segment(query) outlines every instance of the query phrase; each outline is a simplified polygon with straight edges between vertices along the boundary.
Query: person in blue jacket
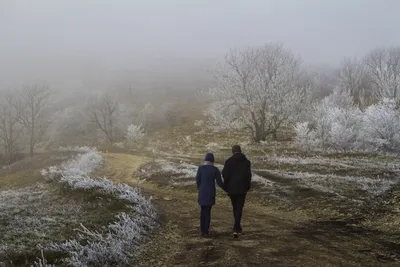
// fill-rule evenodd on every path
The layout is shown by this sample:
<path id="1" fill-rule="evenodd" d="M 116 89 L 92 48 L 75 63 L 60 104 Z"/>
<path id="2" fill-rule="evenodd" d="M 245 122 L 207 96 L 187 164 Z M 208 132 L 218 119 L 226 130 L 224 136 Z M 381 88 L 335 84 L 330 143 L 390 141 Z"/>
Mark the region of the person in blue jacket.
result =
<path id="1" fill-rule="evenodd" d="M 215 203 L 216 199 L 216 190 L 215 181 L 217 182 L 218 186 L 224 189 L 224 184 L 221 177 L 221 174 L 217 167 L 214 166 L 214 156 L 212 153 L 208 153 L 205 157 L 205 161 L 204 165 L 200 166 L 197 171 L 196 180 L 198 191 L 198 204 L 201 206 L 200 223 L 201 236 L 209 236 L 209 229 L 211 218 L 211 211 L 212 207 Z"/>

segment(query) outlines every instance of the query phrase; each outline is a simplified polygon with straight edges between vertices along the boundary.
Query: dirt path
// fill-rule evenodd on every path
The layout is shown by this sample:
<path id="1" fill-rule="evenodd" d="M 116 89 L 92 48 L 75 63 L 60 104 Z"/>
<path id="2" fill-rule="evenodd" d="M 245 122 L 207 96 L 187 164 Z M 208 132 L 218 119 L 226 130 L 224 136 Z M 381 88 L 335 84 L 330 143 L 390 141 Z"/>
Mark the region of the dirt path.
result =
<path id="1" fill-rule="evenodd" d="M 212 209 L 211 238 L 199 238 L 199 209 L 196 201 L 197 197 L 194 192 L 187 192 L 182 189 L 167 187 L 146 181 L 142 186 L 147 195 L 151 195 L 162 216 L 163 226 L 156 232 L 151 240 L 144 248 L 143 252 L 135 266 L 399 266 L 399 262 L 392 259 L 391 251 L 382 242 L 378 233 L 360 228 L 350 222 L 310 221 L 310 217 L 306 212 L 299 210 L 283 210 L 276 206 L 259 204 L 251 199 L 246 202 L 244 213 L 243 226 L 244 234 L 238 239 L 232 239 L 231 232 L 233 218 L 229 201 L 225 195 L 221 194 L 217 197 L 217 204 Z M 103 154 L 105 162 L 102 173 L 117 182 L 124 182 L 135 185 L 136 181 L 132 176 L 134 170 L 149 159 L 123 154 Z"/>

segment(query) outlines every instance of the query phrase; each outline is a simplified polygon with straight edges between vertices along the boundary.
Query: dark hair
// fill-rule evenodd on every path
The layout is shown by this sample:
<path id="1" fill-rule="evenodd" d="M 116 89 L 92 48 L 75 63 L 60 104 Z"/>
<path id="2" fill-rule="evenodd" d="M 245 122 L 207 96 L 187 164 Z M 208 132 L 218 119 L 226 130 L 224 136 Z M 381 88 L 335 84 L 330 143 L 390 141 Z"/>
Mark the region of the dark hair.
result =
<path id="1" fill-rule="evenodd" d="M 233 154 L 237 153 L 241 153 L 242 151 L 241 152 L 241 147 L 238 145 L 234 145 L 232 148 L 232 152 Z"/>

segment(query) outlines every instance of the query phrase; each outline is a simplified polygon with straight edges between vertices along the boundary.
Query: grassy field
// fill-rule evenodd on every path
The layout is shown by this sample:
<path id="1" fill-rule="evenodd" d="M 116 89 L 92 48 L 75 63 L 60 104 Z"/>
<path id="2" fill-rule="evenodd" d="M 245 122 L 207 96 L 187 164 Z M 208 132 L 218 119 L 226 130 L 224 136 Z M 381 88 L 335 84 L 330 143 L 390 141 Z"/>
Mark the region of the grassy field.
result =
<path id="1" fill-rule="evenodd" d="M 290 141 L 269 142 L 253 146 L 244 135 L 203 132 L 188 124 L 174 129 L 161 131 L 146 140 L 146 146 L 129 152 L 123 151 L 118 152 L 145 155 L 148 159 L 134 175 L 144 181 L 141 185 L 147 194 L 153 198 L 163 217 L 163 226 L 148 245 L 138 262 L 139 266 L 398 266 L 400 259 L 400 238 L 399 225 L 400 221 L 399 198 L 400 162 L 396 156 L 353 153 L 342 154 L 333 152 L 299 153 Z M 212 235 L 210 239 L 198 238 L 198 216 L 197 195 L 194 178 L 197 169 L 207 151 L 215 152 L 218 167 L 222 169 L 222 163 L 230 154 L 230 147 L 235 143 L 240 143 L 253 164 L 253 187 L 248 196 L 244 218 L 245 233 L 238 242 L 231 238 L 232 216 L 229 201 L 222 191 L 218 190 L 217 205 L 213 208 Z"/>
<path id="2" fill-rule="evenodd" d="M 207 132 L 198 127 L 188 124 L 159 130 L 131 149 L 117 148 L 104 149 L 102 155 L 104 162 L 93 172 L 93 177 L 107 177 L 115 183 L 125 183 L 134 187 L 139 185 L 156 206 L 160 215 L 161 226 L 135 255 L 133 266 L 398 266 L 400 262 L 400 186 L 400 162 L 397 157 L 390 155 L 319 153 L 300 153 L 286 137 L 277 142 L 270 141 L 262 144 L 251 144 L 245 135 Z M 1 221 L 0 234 L 4 237 L 0 242 L 1 262 L 7 266 L 20 266 L 33 260 L 41 254 L 37 244 L 45 245 L 75 237 L 77 228 L 81 222 L 93 229 L 102 229 L 112 221 L 117 213 L 126 209 L 126 203 L 96 193 L 69 189 L 46 181 L 40 174 L 41 169 L 70 159 L 74 154 L 69 152 L 49 152 L 4 168 L 0 171 Z M 199 237 L 199 212 L 194 176 L 207 151 L 214 152 L 220 170 L 225 159 L 230 156 L 230 146 L 239 142 L 252 163 L 253 185 L 246 201 L 243 222 L 244 234 L 236 241 L 230 236 L 233 221 L 229 199 L 222 190 L 217 190 L 217 203 L 212 212 L 211 238 L 205 239 Z M 64 255 L 45 254 L 50 260 Z"/>

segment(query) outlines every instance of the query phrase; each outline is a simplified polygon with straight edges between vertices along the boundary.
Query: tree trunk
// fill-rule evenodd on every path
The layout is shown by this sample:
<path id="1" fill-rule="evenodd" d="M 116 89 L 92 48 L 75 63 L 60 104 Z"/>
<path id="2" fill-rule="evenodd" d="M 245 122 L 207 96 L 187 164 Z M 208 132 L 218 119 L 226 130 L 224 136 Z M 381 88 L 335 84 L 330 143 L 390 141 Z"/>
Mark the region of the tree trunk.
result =
<path id="1" fill-rule="evenodd" d="M 277 139 L 277 132 L 275 129 L 272 133 L 273 142 L 274 141 L 278 140 Z"/>
<path id="2" fill-rule="evenodd" d="M 34 146 L 32 142 L 30 145 L 30 157 L 32 158 L 34 154 Z"/>
<path id="3" fill-rule="evenodd" d="M 34 153 L 34 142 L 35 144 L 34 137 L 34 131 L 33 129 L 30 135 L 30 157 L 33 157 Z"/>
<path id="4" fill-rule="evenodd" d="M 266 139 L 265 130 L 261 127 L 256 127 L 255 130 L 255 134 L 253 138 L 255 142 L 259 143 L 259 142 L 267 140 Z"/>

